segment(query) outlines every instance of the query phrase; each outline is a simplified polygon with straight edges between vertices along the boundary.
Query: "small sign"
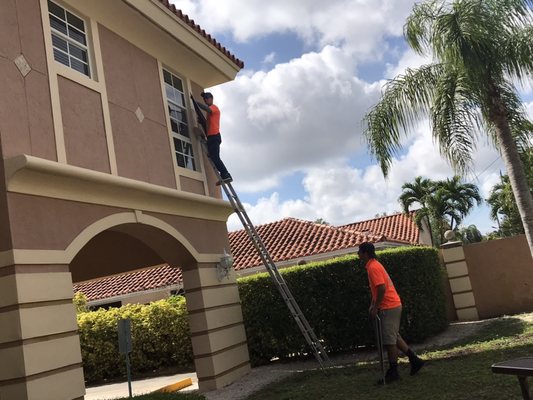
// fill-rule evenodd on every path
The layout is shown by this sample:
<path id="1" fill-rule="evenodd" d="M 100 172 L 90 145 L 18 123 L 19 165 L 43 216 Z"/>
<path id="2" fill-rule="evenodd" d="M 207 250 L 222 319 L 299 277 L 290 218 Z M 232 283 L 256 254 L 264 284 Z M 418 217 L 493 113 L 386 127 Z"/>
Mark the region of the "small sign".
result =
<path id="1" fill-rule="evenodd" d="M 119 350 L 120 354 L 129 354 L 132 350 L 131 327 L 131 319 L 123 319 L 118 321 L 118 328 Z"/>

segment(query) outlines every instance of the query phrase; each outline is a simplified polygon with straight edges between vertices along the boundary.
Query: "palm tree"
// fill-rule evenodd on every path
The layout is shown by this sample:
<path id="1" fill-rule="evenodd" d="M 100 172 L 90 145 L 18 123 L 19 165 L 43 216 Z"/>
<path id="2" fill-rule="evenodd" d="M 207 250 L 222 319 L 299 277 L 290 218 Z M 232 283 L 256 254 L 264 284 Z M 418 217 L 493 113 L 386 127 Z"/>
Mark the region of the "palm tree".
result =
<path id="1" fill-rule="evenodd" d="M 533 125 L 528 120 L 514 83 L 515 79 L 523 80 L 533 73 L 533 25 L 532 0 L 430 0 L 415 6 L 405 25 L 404 33 L 408 43 L 417 53 L 433 57 L 434 62 L 416 69 L 408 69 L 405 74 L 390 81 L 385 87 L 382 99 L 365 117 L 366 125 L 365 133 L 372 153 L 378 160 L 385 176 L 388 172 L 394 155 L 401 149 L 402 138 L 422 117 L 429 116 L 433 134 L 441 152 L 459 174 L 465 172 L 471 164 L 473 151 L 480 135 L 488 135 L 499 148 L 506 166 L 525 230 L 530 249 L 533 256 L 533 199 L 528 187 L 523 165 L 520 159 L 516 142 L 528 142 L 533 132 Z"/>
<path id="2" fill-rule="evenodd" d="M 399 198 L 399 202 L 401 203 L 404 213 L 408 214 L 413 205 L 419 205 L 420 207 L 415 214 L 415 222 L 420 229 L 422 229 L 424 219 L 428 224 L 428 228 L 432 244 L 434 244 L 434 240 L 431 223 L 431 214 L 428 205 L 431 199 L 432 194 L 434 190 L 434 182 L 429 179 L 428 180 L 418 175 L 412 183 L 405 183 L 402 187 L 402 193 Z"/>
<path id="3" fill-rule="evenodd" d="M 457 231 L 459 237 L 462 242 L 466 244 L 475 243 L 481 242 L 483 240 L 483 236 L 479 230 L 475 225 L 469 225 L 468 227 L 462 228 Z"/>
<path id="4" fill-rule="evenodd" d="M 427 221 L 433 245 L 438 245 L 444 242 L 444 232 L 449 229 L 456 229 L 466 215 L 468 215 L 475 204 L 480 204 L 482 200 L 476 185 L 468 183 L 463 183 L 458 176 L 442 181 L 433 181 L 419 176 L 415 178 L 414 182 L 406 183 L 401 187 L 403 191 L 399 198 L 404 213 L 408 213 L 413 207 L 420 206 L 415 215 L 415 221 L 419 228 L 422 228 L 422 221 Z"/>
<path id="5" fill-rule="evenodd" d="M 490 216 L 498 225 L 497 235 L 501 237 L 506 237 L 518 235 L 524 233 L 524 230 L 512 191 L 508 176 L 506 175 L 500 177 L 500 182 L 493 186 L 488 199 L 486 200 L 491 209 Z M 502 218 L 500 222 L 500 217 Z"/>
<path id="6" fill-rule="evenodd" d="M 463 218 L 468 215 L 474 206 L 482 204 L 482 199 L 479 193 L 479 190 L 476 185 L 469 183 L 463 183 L 458 175 L 452 178 L 437 183 L 437 186 L 443 189 L 445 193 L 446 201 L 448 207 L 445 214 L 450 217 L 450 229 L 454 231 L 454 221 L 455 223 L 455 229 L 461 223 Z"/>

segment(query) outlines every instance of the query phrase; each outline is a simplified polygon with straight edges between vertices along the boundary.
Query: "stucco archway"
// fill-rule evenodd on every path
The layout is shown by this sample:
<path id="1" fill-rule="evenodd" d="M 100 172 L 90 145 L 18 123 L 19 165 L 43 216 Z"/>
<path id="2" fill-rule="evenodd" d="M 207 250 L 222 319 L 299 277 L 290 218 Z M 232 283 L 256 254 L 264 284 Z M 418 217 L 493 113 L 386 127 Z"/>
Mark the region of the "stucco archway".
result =
<path id="1" fill-rule="evenodd" d="M 220 387 L 230 382 L 250 369 L 246 338 L 242 321 L 242 315 L 235 274 L 233 272 L 222 281 L 217 280 L 216 263 L 220 259 L 220 254 L 200 254 L 177 228 L 155 217 L 138 213 L 121 213 L 106 217 L 90 225 L 79 234 L 65 250 L 70 260 L 69 269 L 75 282 L 121 273 L 157 264 L 163 263 L 182 268 L 192 339 L 196 371 L 198 375 L 200 390 L 204 391 Z"/>

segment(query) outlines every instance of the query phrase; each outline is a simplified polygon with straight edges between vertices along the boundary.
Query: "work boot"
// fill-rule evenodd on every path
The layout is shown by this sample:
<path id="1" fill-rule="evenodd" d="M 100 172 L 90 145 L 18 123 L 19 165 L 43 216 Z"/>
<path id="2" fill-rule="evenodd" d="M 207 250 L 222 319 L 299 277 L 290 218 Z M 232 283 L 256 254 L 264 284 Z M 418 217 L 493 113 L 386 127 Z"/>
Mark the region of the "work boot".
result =
<path id="1" fill-rule="evenodd" d="M 410 349 L 409 349 L 406 354 L 408 356 L 411 367 L 410 375 L 412 376 L 414 375 L 424 366 L 425 362 L 421 359 Z"/>
<path id="2" fill-rule="evenodd" d="M 399 380 L 400 378 L 397 368 L 390 367 L 386 372 L 385 377 L 385 382 L 383 382 L 383 379 L 379 379 L 377 382 L 378 385 L 383 385 L 384 383 L 388 384 L 393 382 Z"/>
<path id="3" fill-rule="evenodd" d="M 421 359 L 418 357 L 416 356 L 412 359 L 410 359 L 410 363 L 411 367 L 410 374 L 412 376 L 418 373 L 420 369 L 424 366 L 425 362 Z"/>

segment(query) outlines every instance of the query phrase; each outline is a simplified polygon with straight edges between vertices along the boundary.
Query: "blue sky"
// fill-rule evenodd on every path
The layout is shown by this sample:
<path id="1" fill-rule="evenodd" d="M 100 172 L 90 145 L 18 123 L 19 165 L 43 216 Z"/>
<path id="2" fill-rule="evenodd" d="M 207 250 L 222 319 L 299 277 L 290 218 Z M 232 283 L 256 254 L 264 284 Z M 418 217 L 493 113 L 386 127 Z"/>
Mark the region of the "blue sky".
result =
<path id="1" fill-rule="evenodd" d="M 327 2 L 315 0 L 270 1 L 248 0 L 175 0 L 174 3 L 220 41 L 247 64 L 236 80 L 212 89 L 216 101 L 222 110 L 221 130 L 223 138 L 222 157 L 235 179 L 234 185 L 254 222 L 260 224 L 290 216 L 310 220 L 322 218 L 336 225 L 372 218 L 377 214 L 399 211 L 397 199 L 401 192 L 401 185 L 418 175 L 441 180 L 454 174 L 433 143 L 428 124 L 422 122 L 405 141 L 405 147 L 395 162 L 389 178 L 385 180 L 375 162 L 370 157 L 362 136 L 362 116 L 378 100 L 383 83 L 410 67 L 416 67 L 428 61 L 411 52 L 402 38 L 403 24 L 414 3 L 410 0 L 331 0 Z M 504 167 L 498 153 L 486 141 L 480 141 L 472 170 L 463 179 L 477 184 L 485 198 Z M 490 231 L 496 223 L 488 218 L 488 208 L 484 206 L 475 209 L 463 224 L 476 224 L 482 232 Z M 530 90 L 524 90 L 524 100 L 529 111 L 533 113 L 533 97 Z M 238 219 L 233 215 L 227 224 L 230 230 L 240 229 Z"/>

